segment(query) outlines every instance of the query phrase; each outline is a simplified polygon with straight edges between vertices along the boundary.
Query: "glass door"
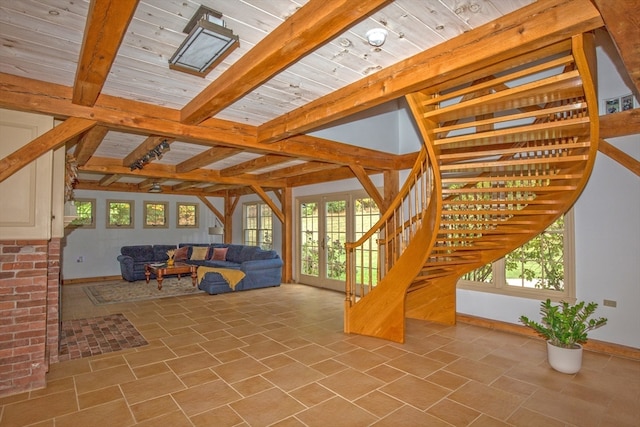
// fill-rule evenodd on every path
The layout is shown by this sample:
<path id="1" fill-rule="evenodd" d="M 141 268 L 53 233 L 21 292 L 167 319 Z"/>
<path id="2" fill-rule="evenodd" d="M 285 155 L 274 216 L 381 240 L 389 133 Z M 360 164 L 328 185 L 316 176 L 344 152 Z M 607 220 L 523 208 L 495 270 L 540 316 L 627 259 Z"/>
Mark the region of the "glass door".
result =
<path id="1" fill-rule="evenodd" d="M 346 277 L 346 257 L 345 246 L 350 227 L 347 214 L 348 200 L 346 196 L 319 197 L 315 200 L 306 200 L 299 203 L 299 235 L 298 254 L 299 282 L 308 284 L 343 291 Z"/>

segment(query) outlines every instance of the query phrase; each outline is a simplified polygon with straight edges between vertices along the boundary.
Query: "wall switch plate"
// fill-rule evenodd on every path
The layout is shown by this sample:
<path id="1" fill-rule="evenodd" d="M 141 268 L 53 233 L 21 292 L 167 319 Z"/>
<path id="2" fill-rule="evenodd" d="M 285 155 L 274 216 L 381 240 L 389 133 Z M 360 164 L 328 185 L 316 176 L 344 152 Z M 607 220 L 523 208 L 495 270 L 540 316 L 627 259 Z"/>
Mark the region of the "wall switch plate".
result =
<path id="1" fill-rule="evenodd" d="M 607 299 L 603 300 L 603 305 L 609 307 L 613 307 L 614 309 L 617 305 L 617 301 L 612 300 L 608 300 Z"/>

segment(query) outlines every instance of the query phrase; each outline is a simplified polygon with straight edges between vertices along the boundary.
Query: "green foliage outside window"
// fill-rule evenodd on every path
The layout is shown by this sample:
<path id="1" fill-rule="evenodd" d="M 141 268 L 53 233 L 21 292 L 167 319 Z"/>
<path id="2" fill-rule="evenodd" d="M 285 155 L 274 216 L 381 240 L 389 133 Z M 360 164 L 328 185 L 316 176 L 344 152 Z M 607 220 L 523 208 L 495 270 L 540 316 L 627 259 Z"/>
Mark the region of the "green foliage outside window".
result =
<path id="1" fill-rule="evenodd" d="M 71 225 L 76 226 L 94 226 L 94 217 L 95 201 L 91 200 L 75 200 L 74 203 L 76 210 L 77 218 L 71 222 Z"/>
<path id="2" fill-rule="evenodd" d="M 133 211 L 132 202 L 126 201 L 108 201 L 108 225 L 112 227 L 133 227 Z"/>

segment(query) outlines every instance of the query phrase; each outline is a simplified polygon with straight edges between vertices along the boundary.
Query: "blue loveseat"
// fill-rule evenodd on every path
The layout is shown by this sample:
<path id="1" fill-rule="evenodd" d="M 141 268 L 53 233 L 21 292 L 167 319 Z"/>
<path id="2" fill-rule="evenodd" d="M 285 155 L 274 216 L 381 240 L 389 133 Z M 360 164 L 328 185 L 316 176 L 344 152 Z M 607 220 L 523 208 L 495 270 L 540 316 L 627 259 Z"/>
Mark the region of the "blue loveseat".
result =
<path id="1" fill-rule="evenodd" d="M 119 262 L 123 279 L 130 281 L 145 280 L 145 264 L 157 262 L 164 262 L 168 259 L 167 250 L 181 248 L 176 261 L 200 266 L 241 270 L 245 275 L 233 290 L 219 272 L 207 272 L 197 286 L 210 294 L 215 294 L 266 287 L 280 286 L 281 281 L 282 267 L 283 263 L 280 257 L 275 251 L 262 249 L 256 246 L 214 243 L 214 244 L 182 243 L 177 246 L 173 245 L 145 245 L 125 246 L 121 247 L 121 254 L 116 258 Z M 192 259 L 198 250 L 202 259 Z M 217 248 L 216 255 L 217 259 L 213 259 L 215 247 Z"/>

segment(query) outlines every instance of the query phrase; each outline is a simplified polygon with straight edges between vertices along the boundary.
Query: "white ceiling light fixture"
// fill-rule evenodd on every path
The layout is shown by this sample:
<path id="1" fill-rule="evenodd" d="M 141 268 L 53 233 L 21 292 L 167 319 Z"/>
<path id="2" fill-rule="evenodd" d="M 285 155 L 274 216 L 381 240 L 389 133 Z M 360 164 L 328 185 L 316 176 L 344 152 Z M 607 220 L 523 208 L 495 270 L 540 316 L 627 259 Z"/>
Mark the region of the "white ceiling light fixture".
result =
<path id="1" fill-rule="evenodd" d="M 154 182 L 152 186 L 149 188 L 148 192 L 151 193 L 162 193 L 162 188 L 158 182 Z"/>
<path id="2" fill-rule="evenodd" d="M 367 31 L 366 36 L 369 44 L 375 47 L 380 47 L 385 43 L 388 33 L 386 29 L 380 28 L 374 28 Z"/>
<path id="3" fill-rule="evenodd" d="M 201 5 L 183 31 L 189 35 L 174 54 L 169 61 L 169 68 L 203 77 L 207 74 L 230 53 L 239 46 L 239 37 L 233 34 L 233 31 L 225 27 L 225 23 L 221 13 Z"/>

